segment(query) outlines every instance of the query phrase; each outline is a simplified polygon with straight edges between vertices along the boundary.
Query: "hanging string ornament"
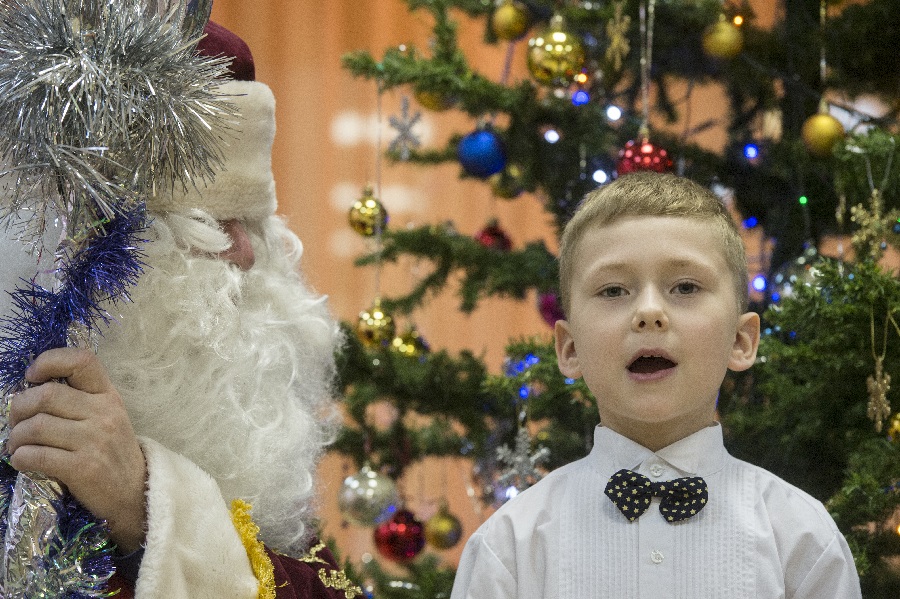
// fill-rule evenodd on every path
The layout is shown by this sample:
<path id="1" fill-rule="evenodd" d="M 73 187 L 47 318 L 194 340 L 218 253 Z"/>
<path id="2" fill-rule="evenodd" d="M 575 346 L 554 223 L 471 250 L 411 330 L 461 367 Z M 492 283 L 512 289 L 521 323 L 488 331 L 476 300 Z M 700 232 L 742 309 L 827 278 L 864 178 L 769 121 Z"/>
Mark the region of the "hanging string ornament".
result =
<path id="1" fill-rule="evenodd" d="M 614 16 L 606 25 L 607 36 L 609 41 L 605 54 L 606 61 L 612 66 L 613 71 L 617 72 L 621 71 L 624 60 L 630 51 L 630 44 L 628 38 L 628 34 L 631 24 L 631 16 L 624 14 L 625 6 L 625 0 L 617 0 L 614 6 Z"/>
<path id="2" fill-rule="evenodd" d="M 525 180 L 525 174 L 522 168 L 516 163 L 508 163 L 504 169 L 500 172 L 495 174 L 490 177 L 491 188 L 494 195 L 506 199 L 514 199 L 523 193 L 526 187 Z"/>
<path id="3" fill-rule="evenodd" d="M 355 201 L 348 214 L 348 221 L 351 227 L 359 234 L 365 237 L 370 237 L 378 235 L 386 228 L 389 218 L 386 210 L 381 202 L 374 195 L 373 186 L 368 185 L 363 189 L 362 196 Z"/>
<path id="4" fill-rule="evenodd" d="M 539 293 L 537 298 L 538 310 L 543 320 L 552 328 L 558 320 L 564 320 L 565 316 L 561 304 L 558 292 L 546 292 Z"/>
<path id="5" fill-rule="evenodd" d="M 450 513 L 447 503 L 443 501 L 437 513 L 426 521 L 424 532 L 427 543 L 431 546 L 437 549 L 443 550 L 451 548 L 457 544 L 462 536 L 462 526 L 460 520 Z"/>
<path id="6" fill-rule="evenodd" d="M 403 333 L 395 337 L 391 343 L 391 350 L 404 356 L 413 358 L 422 359 L 430 353 L 431 349 L 428 343 L 421 335 L 415 325 L 410 325 Z"/>
<path id="7" fill-rule="evenodd" d="M 388 148 L 389 152 L 397 154 L 401 161 L 408 161 L 412 150 L 418 148 L 421 144 L 421 139 L 414 134 L 412 130 L 421 118 L 421 112 L 409 113 L 409 100 L 405 95 L 401 99 L 401 113 L 399 117 L 392 115 L 389 119 L 390 126 L 397 131 L 397 135 L 391 142 Z"/>
<path id="8" fill-rule="evenodd" d="M 617 173 L 621 176 L 632 172 L 643 171 L 651 171 L 659 173 L 671 172 L 673 166 L 673 162 L 667 150 L 655 144 L 649 140 L 649 128 L 642 128 L 638 139 L 628 141 L 620 152 L 617 163 Z"/>
<path id="9" fill-rule="evenodd" d="M 773 303 L 778 303 L 797 294 L 798 289 L 804 286 L 816 288 L 819 284 L 818 280 L 819 272 L 817 264 L 821 258 L 813 241 L 806 241 L 799 256 L 781 266 L 773 272 L 770 278 L 771 284 L 769 288 L 770 298 Z"/>
<path id="10" fill-rule="evenodd" d="M 442 112 L 451 108 L 456 104 L 457 100 L 450 95 L 438 92 L 423 90 L 418 90 L 414 92 L 414 97 L 419 104 L 425 108 L 437 112 Z"/>
<path id="11" fill-rule="evenodd" d="M 851 242 L 858 256 L 868 256 L 875 261 L 880 260 L 886 250 L 884 238 L 900 239 L 900 234 L 896 229 L 900 219 L 900 211 L 896 208 L 884 213 L 883 193 L 889 182 L 893 159 L 896 152 L 892 151 L 888 154 L 882 179 L 876 186 L 870 157 L 865 149 L 855 145 L 848 144 L 846 148 L 850 153 L 860 155 L 864 162 L 868 184 L 870 189 L 869 206 L 859 204 L 851 207 L 851 221 L 858 225 L 851 238 Z M 890 143 L 893 147 L 893 137 Z"/>
<path id="12" fill-rule="evenodd" d="M 869 398 L 867 406 L 867 416 L 873 421 L 876 432 L 881 432 L 883 427 L 883 421 L 891 416 L 891 405 L 886 396 L 890 389 L 891 375 L 884 371 L 884 359 L 886 355 L 889 324 L 896 326 L 889 311 L 885 317 L 882 348 L 881 354 L 877 354 L 875 348 L 875 328 L 874 313 L 870 310 L 870 317 L 872 352 L 875 363 L 875 372 L 867 378 L 867 387 Z"/>
<path id="13" fill-rule="evenodd" d="M 211 2 L 155 2 L 149 7 L 141 0 L 6 0 L 0 4 L 0 128 L 0 164 L 8 165 L 6 191 L 0 199 L 0 220 L 6 225 L 18 218 L 23 240 L 41 240 L 46 222 L 61 221 L 66 235 L 56 252 L 56 280 L 51 290 L 34 283 L 12 291 L 14 314 L 0 324 L 0 398 L 24 388 L 24 370 L 35 356 L 48 349 L 75 344 L 91 347 L 101 325 L 112 321 L 105 307 L 127 299 L 127 288 L 135 283 L 142 269 L 140 245 L 145 222 L 143 200 L 160 188 L 191 185 L 209 176 L 220 159 L 218 132 L 234 112 L 211 88 L 226 69 L 227 59 L 210 60 L 196 56 L 196 44 L 211 11 Z M 106 530 L 55 481 L 37 474 L 15 473 L 4 460 L 0 470 L 0 531 L 4 534 L 0 573 L 0 595 L 8 599 L 57 598 L 76 599 L 105 596 L 105 586 L 113 572 Z"/>
<path id="14" fill-rule="evenodd" d="M 900 444 L 900 412 L 896 412 L 891 418 L 886 433 L 889 440 L 896 444 Z"/>
<path id="15" fill-rule="evenodd" d="M 743 47 L 743 34 L 738 26 L 723 13 L 721 13 L 717 22 L 710 26 L 703 32 L 702 45 L 706 54 L 711 57 L 726 60 L 736 57 L 741 51 Z"/>
<path id="16" fill-rule="evenodd" d="M 548 27 L 530 39 L 528 43 L 527 63 L 529 71 L 536 81 L 543 85 L 556 88 L 566 88 L 574 82 L 575 78 L 582 70 L 585 60 L 585 53 L 583 45 L 579 37 L 567 29 L 564 19 L 560 14 L 555 14 L 551 19 Z"/>
<path id="17" fill-rule="evenodd" d="M 519 492 L 523 491 L 536 483 L 543 477 L 543 472 L 538 468 L 549 459 L 550 450 L 542 446 L 533 452 L 531 436 L 525 425 L 521 424 L 518 430 L 514 447 L 504 446 L 498 448 L 497 453 L 498 460 L 505 468 L 501 473 L 497 482 L 502 486 L 513 487 Z"/>
<path id="18" fill-rule="evenodd" d="M 647 4 L 641 4 L 640 11 L 640 27 L 641 45 L 640 70 L 643 119 L 638 138 L 627 142 L 619 154 L 617 162 L 617 172 L 619 176 L 638 171 L 668 172 L 672 169 L 673 163 L 667 151 L 649 140 L 649 93 L 655 11 L 655 0 L 648 0 Z"/>
<path id="19" fill-rule="evenodd" d="M 475 238 L 478 243 L 487 248 L 502 252 L 507 252 L 511 250 L 512 246 L 512 241 L 506 232 L 501 228 L 497 219 L 490 219 L 486 226 L 481 230 L 475 234 Z"/>
<path id="20" fill-rule="evenodd" d="M 502 139 L 488 126 L 483 126 L 463 137 L 460 141 L 457 148 L 457 156 L 465 172 L 474 177 L 486 178 L 502 171 L 506 165 L 506 151 Z"/>
<path id="21" fill-rule="evenodd" d="M 343 517 L 353 524 L 369 527 L 385 522 L 393 516 L 400 504 L 400 497 L 396 486 L 393 480 L 379 473 L 366 464 L 360 471 L 345 478 L 338 496 L 338 506 Z"/>
<path id="22" fill-rule="evenodd" d="M 393 340 L 395 335 L 395 323 L 393 317 L 382 309 L 380 297 L 376 297 L 371 307 L 361 312 L 358 318 L 356 329 L 357 336 L 363 345 L 371 349 L 377 349 L 388 346 Z"/>
<path id="23" fill-rule="evenodd" d="M 522 38 L 531 26 L 531 14 L 526 6 L 515 0 L 500 0 L 490 18 L 491 31 L 500 39 L 506 41 L 514 41 Z"/>
<path id="24" fill-rule="evenodd" d="M 845 137 L 845 131 L 843 126 L 836 118 L 829 114 L 827 102 L 824 97 L 819 101 L 818 111 L 804 122 L 801 129 L 801 137 L 809 153 L 816 157 L 826 158 L 831 156 L 836 144 Z M 820 46 L 820 83 L 824 86 L 826 81 L 827 73 L 827 65 L 824 39 L 827 17 L 827 5 L 826 0 L 820 0 L 820 33 L 821 37 Z"/>
<path id="25" fill-rule="evenodd" d="M 836 144 L 845 137 L 845 131 L 843 125 L 828 112 L 828 103 L 823 99 L 820 103 L 818 112 L 804 121 L 801 130 L 801 137 L 807 150 L 814 156 L 824 158 L 831 156 Z"/>
<path id="26" fill-rule="evenodd" d="M 378 552 L 386 558 L 396 562 L 403 563 L 410 561 L 421 552 L 425 544 L 424 527 L 411 511 L 402 508 L 392 518 L 381 524 L 374 530 L 373 539 Z"/>

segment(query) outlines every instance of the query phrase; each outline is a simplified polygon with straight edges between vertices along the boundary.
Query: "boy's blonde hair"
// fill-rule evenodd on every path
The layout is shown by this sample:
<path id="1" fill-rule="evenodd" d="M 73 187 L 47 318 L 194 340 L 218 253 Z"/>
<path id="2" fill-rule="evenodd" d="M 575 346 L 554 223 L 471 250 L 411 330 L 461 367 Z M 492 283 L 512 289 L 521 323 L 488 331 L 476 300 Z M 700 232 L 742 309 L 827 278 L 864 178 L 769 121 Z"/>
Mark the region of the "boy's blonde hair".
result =
<path id="1" fill-rule="evenodd" d="M 635 216 L 667 216 L 682 217 L 707 222 L 720 232 L 725 259 L 732 277 L 739 309 L 746 313 L 749 304 L 747 267 L 744 245 L 732 217 L 719 199 L 712 192 L 688 179 L 673 175 L 648 172 L 640 172 L 623 176 L 612 182 L 587 194 L 573 217 L 564 229 L 560 246 L 560 294 L 563 309 L 568 318 L 570 309 L 572 280 L 578 245 L 585 232 L 590 228 L 608 225 L 624 217 Z"/>

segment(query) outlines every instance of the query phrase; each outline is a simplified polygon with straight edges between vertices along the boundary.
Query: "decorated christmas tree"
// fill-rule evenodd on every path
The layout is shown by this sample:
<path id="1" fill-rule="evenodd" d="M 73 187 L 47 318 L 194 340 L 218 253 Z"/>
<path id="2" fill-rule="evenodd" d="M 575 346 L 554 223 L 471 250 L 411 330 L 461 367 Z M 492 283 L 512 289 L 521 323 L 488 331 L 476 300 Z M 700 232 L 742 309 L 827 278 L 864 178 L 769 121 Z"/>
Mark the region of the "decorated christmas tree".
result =
<path id="1" fill-rule="evenodd" d="M 782 0 L 774 24 L 757 25 L 751 2 L 708 0 L 407 0 L 410 11 L 434 21 L 430 47 L 397 46 L 376 57 L 364 51 L 346 55 L 343 65 L 356 76 L 376 82 L 378 91 L 403 90 L 425 111 L 462 111 L 478 124 L 452 136 L 444 147 L 423 147 L 413 131 L 417 117 L 405 103 L 385 158 L 422 166 L 458 162 L 461 177 L 480 179 L 502 201 L 540 200 L 559 233 L 585 193 L 616 177 L 637 170 L 671 171 L 716 190 L 750 238 L 766 239 L 751 285 L 753 308 L 763 314 L 764 337 L 758 364 L 749 374 L 725 380 L 718 407 L 729 449 L 736 456 L 767 468 L 825 502 L 852 546 L 866 597 L 897 597 L 900 589 L 900 415 L 889 384 L 900 363 L 900 287 L 894 273 L 900 230 L 900 168 L 897 145 L 900 75 L 894 56 L 900 24 L 896 1 Z M 350 213 L 350 226 L 372 241 L 374 250 L 357 261 L 379 272 L 408 256 L 430 266 L 407 296 L 377 298 L 349 328 L 341 372 L 349 421 L 334 449 L 353 458 L 360 470 L 345 481 L 339 503 L 347 521 L 371 527 L 381 557 L 408 566 L 402 581 L 371 561 L 360 574 L 380 597 L 448 597 L 453 569 L 421 553 L 426 543 L 438 550 L 461 541 L 458 520 L 444 508 L 424 524 L 402 505 L 395 488 L 409 465 L 428 456 L 470 457 L 479 501 L 494 507 L 538 480 L 548 471 L 586 455 L 598 417 L 594 399 L 582 381 L 567 380 L 557 371 L 551 336 L 511 340 L 502 372 L 468 352 L 432 351 L 415 329 L 396 330 L 394 322 L 457 282 L 463 314 L 491 295 L 517 300 L 536 293 L 542 315 L 550 323 L 562 317 L 558 303 L 555 240 L 540 239 L 513 249 L 501 222 L 492 222 L 474 236 L 460 234 L 449 222 L 392 230 L 377 185 L 364 191 Z M 497 80 L 473 70 L 456 39 L 459 18 L 481 20 L 485 44 L 526 45 L 528 78 Z M 709 84 L 722 87 L 729 105 L 703 108 L 715 117 L 695 124 L 675 96 Z M 694 143 L 694 134 L 717 126 L 728 136 L 723 152 L 713 152 Z M 389 427 L 375 427 L 366 415 L 373 404 L 386 402 L 396 411 Z"/>

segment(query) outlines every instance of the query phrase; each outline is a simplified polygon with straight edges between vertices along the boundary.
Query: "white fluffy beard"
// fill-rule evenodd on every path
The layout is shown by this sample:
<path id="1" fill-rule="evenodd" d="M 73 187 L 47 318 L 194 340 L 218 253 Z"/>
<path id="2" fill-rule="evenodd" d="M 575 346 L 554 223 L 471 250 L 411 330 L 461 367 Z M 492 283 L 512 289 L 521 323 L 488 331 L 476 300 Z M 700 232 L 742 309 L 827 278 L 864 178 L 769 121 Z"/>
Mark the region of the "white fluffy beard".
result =
<path id="1" fill-rule="evenodd" d="M 333 399 L 334 353 L 341 341 L 339 328 L 325 306 L 324 297 L 316 296 L 301 279 L 298 265 L 303 246 L 278 217 L 247 226 L 257 258 L 255 266 L 246 272 L 206 254 L 224 250 L 229 241 L 209 218 L 196 214 L 191 218 L 171 215 L 152 223 L 146 253 L 148 267 L 131 295 L 133 301 L 109 309 L 121 321 L 111 325 L 100 342 L 99 355 L 125 401 L 136 432 L 156 440 L 195 463 L 216 479 L 227 502 L 237 497 L 253 505 L 253 518 L 261 530 L 260 538 L 272 549 L 294 556 L 303 553 L 313 531 L 315 467 L 325 445 L 332 441 L 337 421 Z"/>

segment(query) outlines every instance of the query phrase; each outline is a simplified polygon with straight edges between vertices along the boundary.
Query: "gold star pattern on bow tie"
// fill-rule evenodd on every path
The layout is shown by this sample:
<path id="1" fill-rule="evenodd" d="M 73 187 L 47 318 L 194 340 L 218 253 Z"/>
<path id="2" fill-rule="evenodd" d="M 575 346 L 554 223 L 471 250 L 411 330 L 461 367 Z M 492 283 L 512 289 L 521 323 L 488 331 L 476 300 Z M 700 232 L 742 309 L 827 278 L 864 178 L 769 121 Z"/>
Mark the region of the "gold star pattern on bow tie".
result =
<path id="1" fill-rule="evenodd" d="M 645 476 L 632 471 L 623 469 L 615 473 L 608 481 L 605 493 L 628 520 L 633 522 L 648 509 L 654 496 L 661 498 L 660 512 L 667 522 L 674 523 L 682 521 L 695 515 L 706 506 L 708 499 L 708 488 L 702 477 L 687 477 L 659 483 L 653 483 Z"/>

